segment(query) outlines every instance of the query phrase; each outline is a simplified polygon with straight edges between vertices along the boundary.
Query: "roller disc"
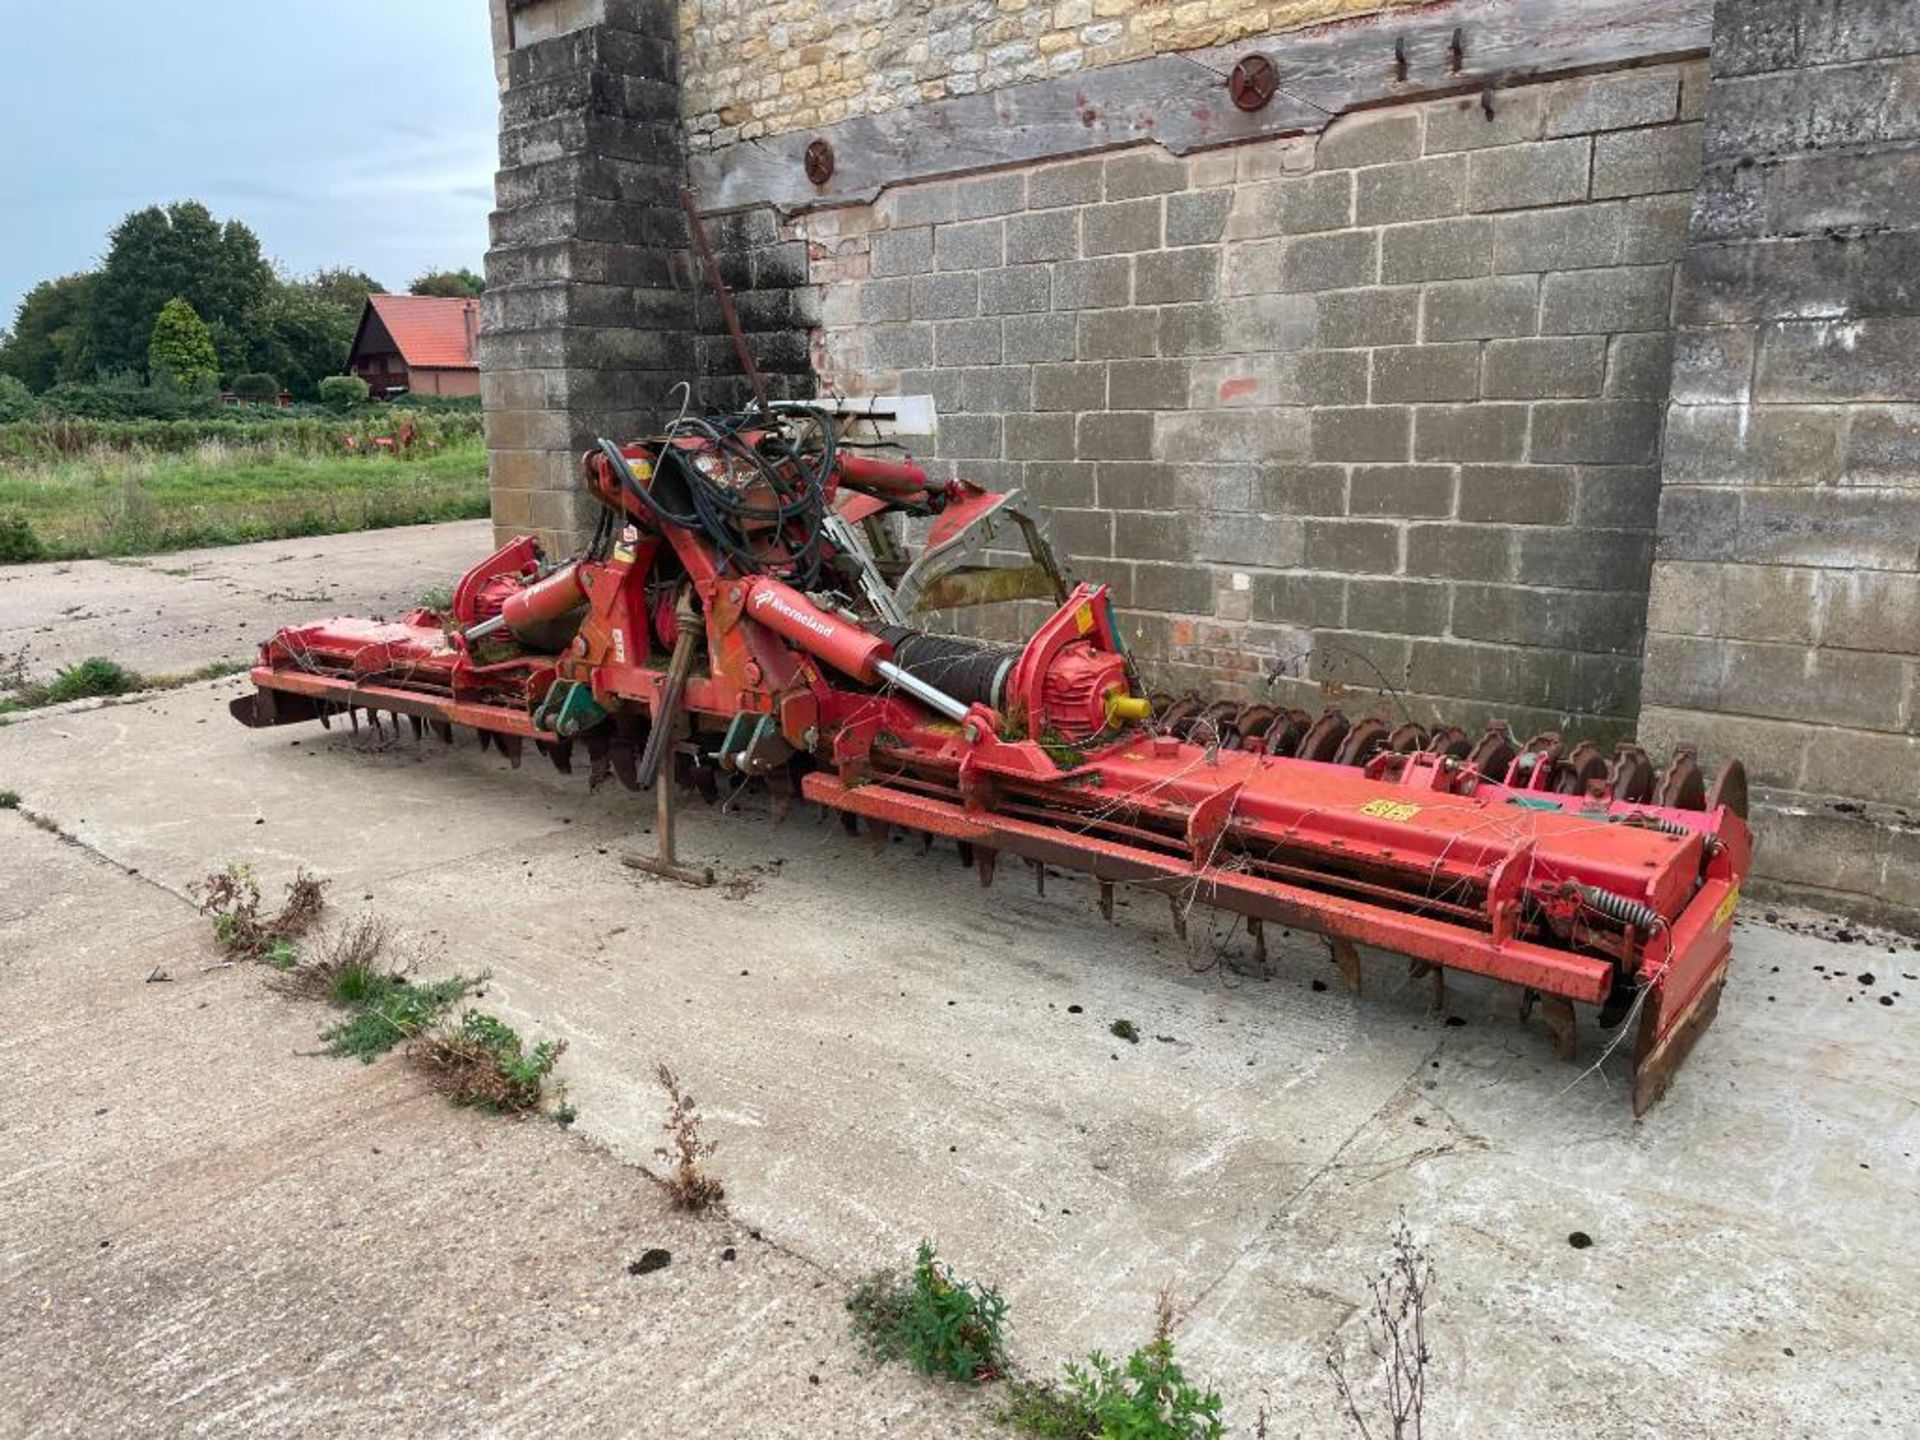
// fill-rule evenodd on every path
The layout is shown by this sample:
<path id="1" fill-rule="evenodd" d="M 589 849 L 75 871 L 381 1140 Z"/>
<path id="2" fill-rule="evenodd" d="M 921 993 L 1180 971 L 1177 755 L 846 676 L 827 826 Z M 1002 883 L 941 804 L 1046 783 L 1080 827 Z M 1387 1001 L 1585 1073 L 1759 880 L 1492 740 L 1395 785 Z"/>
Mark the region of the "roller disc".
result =
<path id="1" fill-rule="evenodd" d="M 1528 741 L 1509 766 L 1505 781 L 1507 786 L 1515 789 L 1541 791 L 1552 790 L 1562 748 L 1562 739 L 1557 731 L 1540 732 Z"/>
<path id="2" fill-rule="evenodd" d="M 1335 757 L 1335 763 L 1362 767 L 1383 749 L 1387 748 L 1390 731 L 1385 721 L 1374 717 L 1365 717 L 1353 724 Z"/>
<path id="3" fill-rule="evenodd" d="M 1416 753 L 1427 749 L 1430 737 L 1426 729 L 1416 723 L 1408 722 L 1393 728 L 1386 738 L 1386 748 L 1397 753 Z"/>
<path id="4" fill-rule="evenodd" d="M 1160 717 L 1160 723 L 1163 729 L 1176 736 L 1184 738 L 1205 707 L 1201 698 L 1197 693 L 1189 692 L 1170 704 Z"/>
<path id="5" fill-rule="evenodd" d="M 1473 741 L 1464 730 L 1453 726 L 1447 726 L 1434 730 L 1427 741 L 1428 752 L 1455 759 L 1467 759 L 1473 749 Z"/>
<path id="6" fill-rule="evenodd" d="M 1343 713 L 1335 707 L 1329 707 L 1305 732 L 1296 753 L 1296 758 L 1332 763 L 1351 727 Z"/>
<path id="7" fill-rule="evenodd" d="M 1245 707 L 1242 701 L 1220 700 L 1205 707 L 1189 730 L 1191 737 L 1211 743 L 1217 743 L 1226 748 L 1236 748 L 1240 732 L 1238 725 L 1240 714 Z"/>
<path id="8" fill-rule="evenodd" d="M 1590 794 L 1590 787 L 1597 783 L 1605 784 L 1609 768 L 1603 754 L 1593 742 L 1582 740 L 1574 745 L 1560 762 L 1555 772 L 1553 784 L 1556 792 L 1569 795 L 1582 796 Z"/>
<path id="9" fill-rule="evenodd" d="M 1644 804 L 1651 801 L 1656 781 L 1652 763 L 1644 749 L 1631 742 L 1621 742 L 1616 748 L 1615 758 L 1608 771 L 1608 783 L 1616 799 L 1627 803 Z"/>
<path id="10" fill-rule="evenodd" d="M 1302 710 L 1289 708 L 1281 711 L 1265 732 L 1263 748 L 1266 754 L 1272 756 L 1295 756 L 1313 723 L 1312 717 Z"/>
<path id="11" fill-rule="evenodd" d="M 1257 703 L 1247 705 L 1241 712 L 1236 725 L 1239 735 L 1239 749 L 1259 752 L 1265 735 L 1280 713 L 1276 707 Z"/>
<path id="12" fill-rule="evenodd" d="M 1742 820 L 1747 819 L 1749 811 L 1748 782 L 1743 763 L 1738 758 L 1726 761 L 1716 776 L 1706 802 L 1706 809 L 1710 812 L 1724 806 Z"/>
<path id="13" fill-rule="evenodd" d="M 1668 767 L 1661 777 L 1655 792 L 1655 803 L 1663 807 L 1699 811 L 1706 808 L 1705 782 L 1692 747 L 1677 747 Z"/>
<path id="14" fill-rule="evenodd" d="M 1510 731 L 1504 722 L 1495 722 L 1470 749 L 1467 760 L 1483 776 L 1491 780 L 1503 780 L 1515 755 Z"/>

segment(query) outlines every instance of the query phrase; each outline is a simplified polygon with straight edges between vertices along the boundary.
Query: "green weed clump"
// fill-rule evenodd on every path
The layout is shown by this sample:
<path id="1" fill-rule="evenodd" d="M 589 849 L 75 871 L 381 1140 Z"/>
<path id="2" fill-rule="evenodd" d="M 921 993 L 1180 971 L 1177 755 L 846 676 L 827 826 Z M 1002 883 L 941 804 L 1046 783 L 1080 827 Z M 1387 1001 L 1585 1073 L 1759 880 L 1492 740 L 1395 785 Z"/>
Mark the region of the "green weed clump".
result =
<path id="1" fill-rule="evenodd" d="M 443 1018 L 478 983 L 462 975 L 430 983 L 415 983 L 402 973 L 343 974 L 327 996 L 333 1004 L 350 1012 L 348 1018 L 320 1033 L 328 1055 L 340 1058 L 357 1058 L 369 1064 L 401 1043 L 424 1033 Z"/>
<path id="2" fill-rule="evenodd" d="M 203 913 L 212 917 L 216 938 L 231 957 L 237 960 L 268 960 L 277 968 L 285 969 L 297 958 L 293 945 L 313 928 L 323 908 L 326 882 L 300 870 L 288 884 L 281 907 L 271 915 L 262 916 L 262 890 L 251 868 L 240 864 L 231 864 L 188 887 Z"/>
<path id="3" fill-rule="evenodd" d="M 468 1009 L 459 1018 L 417 1036 L 408 1046 L 407 1056 L 453 1103 L 499 1114 L 523 1114 L 541 1111 L 551 1099 L 559 1105 L 556 1117 L 566 1121 L 572 1114 L 564 1105 L 564 1085 L 548 1084 L 552 1071 L 566 1048 L 565 1040 L 546 1040 L 528 1048 L 515 1030 L 493 1016 Z"/>
<path id="4" fill-rule="evenodd" d="M 1176 1357 L 1172 1334 L 1177 1318 L 1170 1289 L 1159 1294 L 1152 1338 L 1120 1363 L 1095 1350 L 1081 1363 L 1068 1363 L 1060 1382 L 1017 1382 L 1012 1388 L 1012 1401 L 1000 1417 L 1004 1422 L 1040 1440 L 1218 1440 L 1224 1433 L 1221 1396 L 1190 1383 Z"/>
<path id="5" fill-rule="evenodd" d="M 1007 1303 L 993 1287 L 958 1279 L 937 1256 L 930 1241 L 921 1240 L 911 1273 L 882 1269 L 860 1281 L 847 1302 L 853 1334 L 870 1357 L 882 1361 L 903 1360 L 920 1374 L 970 1384 L 998 1379 L 1007 1371 L 1003 1331 Z"/>
<path id="6" fill-rule="evenodd" d="M 18 792 L 10 789 L 0 789 L 0 810 L 17 810 L 21 802 L 21 798 Z"/>
<path id="7" fill-rule="evenodd" d="M 46 558 L 46 548 L 27 517 L 17 511 L 9 511 L 0 515 L 0 563 L 29 563 Z"/>

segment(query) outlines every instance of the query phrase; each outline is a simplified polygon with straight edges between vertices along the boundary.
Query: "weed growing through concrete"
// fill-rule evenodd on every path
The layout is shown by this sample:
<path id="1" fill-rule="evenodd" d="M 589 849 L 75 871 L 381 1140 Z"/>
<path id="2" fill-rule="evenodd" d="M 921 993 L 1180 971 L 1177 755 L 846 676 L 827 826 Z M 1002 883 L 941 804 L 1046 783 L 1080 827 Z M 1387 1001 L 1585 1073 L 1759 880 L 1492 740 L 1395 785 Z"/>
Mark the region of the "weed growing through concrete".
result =
<path id="1" fill-rule="evenodd" d="M 212 916 L 216 937 L 233 959 L 258 960 L 273 956 L 277 968 L 287 968 L 287 948 L 311 931 L 324 905 L 325 882 L 301 870 L 288 885 L 285 898 L 277 912 L 264 918 L 261 913 L 262 895 L 258 880 L 248 866 L 231 864 L 188 887 L 198 900 L 201 912 Z"/>
<path id="2" fill-rule="evenodd" d="M 272 983 L 282 993 L 324 1001 L 347 1013 L 347 1018 L 322 1032 L 321 1038 L 330 1056 L 358 1058 L 368 1063 L 435 1025 L 480 982 L 461 975 L 425 984 L 413 982 L 414 956 L 399 953 L 395 930 L 385 918 L 367 913 L 341 923 L 319 943 L 312 958 L 302 964 L 291 946 L 283 941 L 260 958 L 282 972 Z"/>
<path id="3" fill-rule="evenodd" d="M 573 1114 L 564 1103 L 564 1085 L 549 1082 L 552 1070 L 567 1047 L 564 1040 L 545 1040 L 528 1049 L 516 1031 L 495 1017 L 471 1010 L 411 1040 L 405 1053 L 410 1064 L 421 1070 L 453 1103 L 499 1114 L 524 1114 L 542 1111 L 549 1100 L 556 1102 L 556 1117 L 566 1122 Z"/>
<path id="4" fill-rule="evenodd" d="M 1368 1280 L 1372 1303 L 1363 1321 L 1363 1351 L 1373 1375 L 1349 1372 L 1350 1352 L 1337 1333 L 1330 1338 L 1326 1360 L 1346 1417 L 1363 1440 L 1420 1440 L 1429 1354 L 1425 1332 L 1425 1308 L 1434 1274 L 1433 1262 L 1403 1219 L 1395 1229 L 1389 1262 Z"/>
<path id="5" fill-rule="evenodd" d="M 8 789 L 0 789 L 0 810 L 17 810 L 20 806 L 21 798 L 18 792 Z"/>
<path id="6" fill-rule="evenodd" d="M 716 1152 L 718 1143 L 702 1138 L 702 1124 L 693 1097 L 684 1093 L 674 1072 L 663 1062 L 657 1067 L 656 1078 L 668 1096 L 669 1108 L 663 1127 L 669 1138 L 669 1145 L 655 1148 L 655 1156 L 673 1165 L 666 1183 L 673 1200 L 682 1210 L 699 1211 L 724 1200 L 724 1184 L 702 1166 Z"/>
<path id="7" fill-rule="evenodd" d="M 149 677 L 109 659 L 92 657 L 58 671 L 51 680 L 40 682 L 26 681 L 23 668 L 26 651 L 22 651 L 19 660 L 0 673 L 0 714 L 21 712 L 90 698 L 106 698 L 177 689 L 193 683 L 230 676 L 249 668 L 249 661 L 215 662 L 184 672 Z"/>
<path id="8" fill-rule="evenodd" d="M 905 1360 L 918 1374 L 975 1384 L 1002 1378 L 1007 1369 L 1003 1333 L 1007 1303 L 993 1287 L 959 1279 L 937 1256 L 930 1241 L 921 1240 L 912 1271 L 877 1270 L 858 1283 L 847 1303 L 853 1334 L 871 1358 L 881 1361 Z"/>
<path id="9" fill-rule="evenodd" d="M 1104 1440 L 1108 1437 L 1126 1437 L 1130 1440 L 1218 1440 L 1224 1433 L 1220 1395 L 1190 1383 L 1176 1358 L 1172 1332 L 1179 1319 L 1170 1290 L 1164 1288 L 1157 1298 L 1153 1337 L 1120 1363 L 1095 1350 L 1081 1363 L 1068 1363 L 1061 1382 L 1016 1382 L 1002 1420 L 1041 1440 Z"/>
<path id="10" fill-rule="evenodd" d="M 1131 1044 L 1138 1044 L 1140 1040 L 1139 1031 L 1133 1022 L 1125 1018 L 1113 1021 L 1110 1027 L 1110 1034 Z"/>

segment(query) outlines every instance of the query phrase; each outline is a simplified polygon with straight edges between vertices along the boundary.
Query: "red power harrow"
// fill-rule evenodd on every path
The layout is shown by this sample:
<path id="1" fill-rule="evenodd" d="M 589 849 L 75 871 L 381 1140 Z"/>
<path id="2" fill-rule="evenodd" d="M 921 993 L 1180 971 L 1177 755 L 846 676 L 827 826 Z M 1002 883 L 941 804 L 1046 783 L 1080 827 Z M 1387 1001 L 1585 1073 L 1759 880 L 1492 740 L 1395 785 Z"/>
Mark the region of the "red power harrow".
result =
<path id="1" fill-rule="evenodd" d="M 1660 774 L 1643 750 L 1623 744 L 1613 757 L 1548 733 L 1518 746 L 1501 725 L 1476 738 L 1459 730 L 1145 693 L 1103 585 L 1070 583 L 1020 497 L 946 481 L 854 442 L 832 415 L 800 405 L 717 420 L 682 418 L 662 437 L 622 448 L 605 442 L 583 459 L 584 485 L 605 509 L 597 535 L 580 556 L 551 564 L 529 537 L 509 542 L 462 577 L 446 614 L 420 609 L 396 622 L 343 618 L 283 629 L 266 644 L 234 716 L 254 727 L 386 711 L 447 738 L 467 726 L 516 764 L 529 743 L 567 772 L 583 749 L 595 784 L 612 775 L 631 790 L 659 783 L 661 856 L 629 863 L 694 880 L 671 851 L 674 780 L 716 793 L 722 773 L 766 782 L 782 812 L 797 792 L 883 839 L 893 826 L 951 839 L 987 884 L 1000 853 L 1095 875 L 1108 919 L 1116 882 L 1168 894 L 1180 932 L 1195 903 L 1238 914 L 1263 962 L 1269 923 L 1326 935 L 1349 986 L 1360 988 L 1359 942 L 1405 955 L 1440 995 L 1448 969 L 1516 985 L 1571 1059 L 1576 1047 L 1575 1004 L 1598 1005 L 1602 1027 L 1634 1023 L 1635 1112 L 1653 1103 L 1715 1011 L 1730 952 L 1731 920 L 1750 855 L 1744 776 L 1730 765 L 1708 792 L 1695 756 L 1682 750 Z M 1008 601 L 1042 601 L 1051 614 L 1019 645 L 956 635 L 956 611 Z"/>

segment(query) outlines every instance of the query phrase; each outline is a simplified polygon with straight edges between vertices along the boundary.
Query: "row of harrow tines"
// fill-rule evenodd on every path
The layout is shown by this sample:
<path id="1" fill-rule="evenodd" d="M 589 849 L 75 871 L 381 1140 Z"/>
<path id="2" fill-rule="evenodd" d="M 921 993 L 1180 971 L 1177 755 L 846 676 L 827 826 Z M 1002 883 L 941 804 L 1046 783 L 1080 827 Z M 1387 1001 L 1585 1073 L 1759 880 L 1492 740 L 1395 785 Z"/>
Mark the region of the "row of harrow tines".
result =
<path id="1" fill-rule="evenodd" d="M 1708 813 L 1724 805 L 1743 819 L 1748 815 L 1748 785 L 1742 761 L 1726 760 L 1710 784 L 1694 746 L 1675 745 L 1664 768 L 1636 741 L 1619 741 L 1611 756 L 1591 740 L 1566 741 L 1558 731 L 1544 731 L 1519 744 L 1507 722 L 1495 720 L 1476 738 L 1458 726 L 1425 726 L 1413 721 L 1394 722 L 1372 714 L 1351 719 L 1337 706 L 1327 706 L 1317 717 L 1303 709 L 1227 699 L 1210 701 L 1193 691 L 1178 697 L 1158 692 L 1151 697 L 1156 728 L 1193 743 L 1260 754 L 1356 767 L 1375 775 L 1393 776 L 1405 755 L 1436 754 L 1468 764 L 1481 776 L 1513 789 L 1576 796 L 1604 796 L 1623 802 Z"/>

